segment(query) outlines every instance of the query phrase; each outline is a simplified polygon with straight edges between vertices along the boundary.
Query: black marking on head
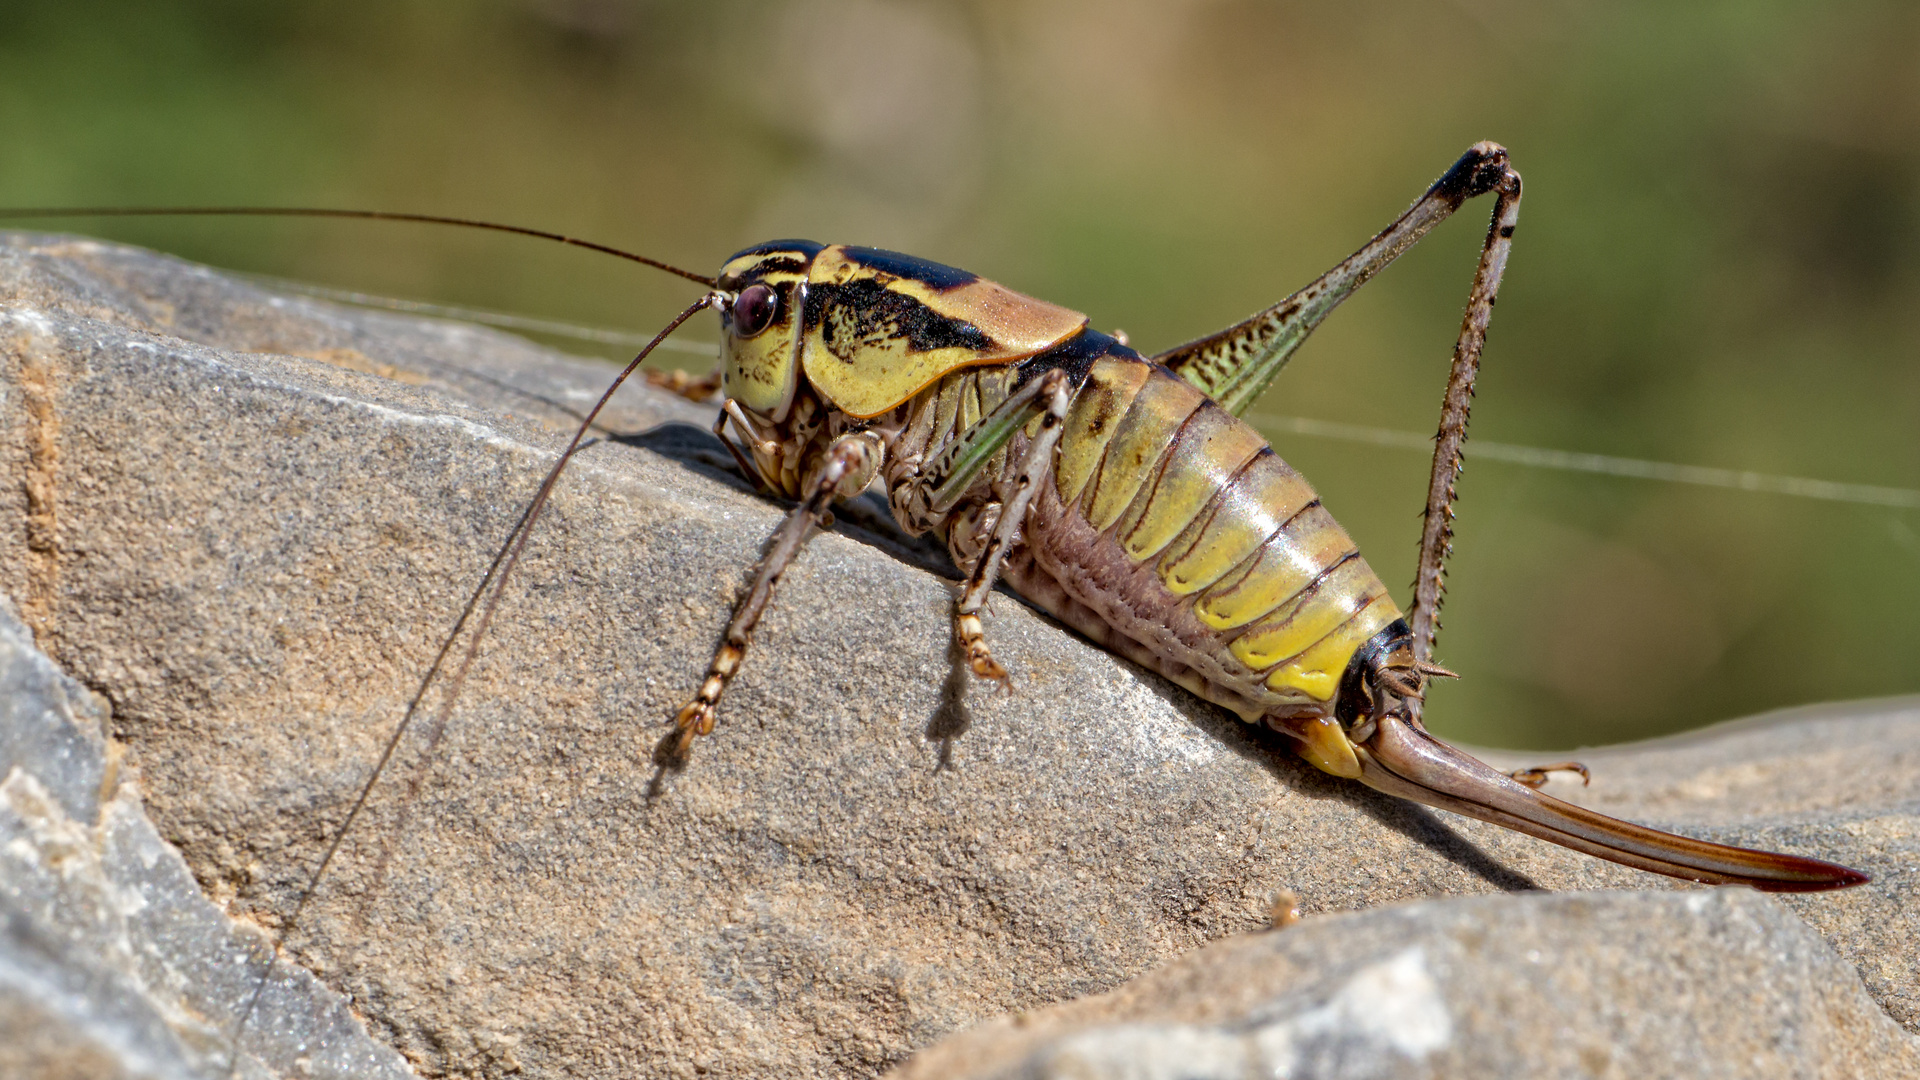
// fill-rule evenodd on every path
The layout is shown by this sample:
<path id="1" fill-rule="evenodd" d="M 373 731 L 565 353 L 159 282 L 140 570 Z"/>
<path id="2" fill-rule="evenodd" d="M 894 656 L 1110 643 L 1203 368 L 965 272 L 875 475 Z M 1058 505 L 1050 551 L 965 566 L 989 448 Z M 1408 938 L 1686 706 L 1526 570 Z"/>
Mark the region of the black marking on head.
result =
<path id="1" fill-rule="evenodd" d="M 730 256 L 722 265 L 728 265 L 741 258 L 766 255 L 787 255 L 791 257 L 763 259 L 745 272 L 718 279 L 717 286 L 724 289 L 737 289 L 754 278 L 777 273 L 786 273 L 805 276 L 812 260 L 826 246 L 810 240 L 779 240 L 765 243 L 744 249 Z"/>
<path id="2" fill-rule="evenodd" d="M 946 291 L 964 286 L 980 279 L 974 273 L 900 253 L 881 249 L 849 246 L 842 249 L 849 260 L 862 266 L 894 277 L 917 281 L 936 291 Z"/>
<path id="3" fill-rule="evenodd" d="M 973 324 L 940 314 L 911 297 L 887 288 L 883 282 L 867 277 L 840 284 L 815 284 L 810 287 L 806 315 L 806 331 L 823 326 L 826 349 L 840 360 L 852 364 L 861 349 L 903 338 L 910 353 L 952 348 L 988 351 L 995 346 L 991 338 Z"/>
<path id="4" fill-rule="evenodd" d="M 1514 234 L 1516 226 L 1510 224 L 1500 227 L 1499 232 L 1499 236 L 1504 239 L 1510 239 Z"/>
<path id="5" fill-rule="evenodd" d="M 827 246 L 817 242 L 801 239 L 788 239 L 771 241 L 740 250 L 728 258 L 727 262 L 744 257 L 782 252 L 796 252 L 810 259 Z"/>
<path id="6" fill-rule="evenodd" d="M 766 259 L 754 265 L 744 277 L 761 278 L 778 274 L 786 274 L 805 278 L 809 264 L 800 258 L 787 257 Z"/>

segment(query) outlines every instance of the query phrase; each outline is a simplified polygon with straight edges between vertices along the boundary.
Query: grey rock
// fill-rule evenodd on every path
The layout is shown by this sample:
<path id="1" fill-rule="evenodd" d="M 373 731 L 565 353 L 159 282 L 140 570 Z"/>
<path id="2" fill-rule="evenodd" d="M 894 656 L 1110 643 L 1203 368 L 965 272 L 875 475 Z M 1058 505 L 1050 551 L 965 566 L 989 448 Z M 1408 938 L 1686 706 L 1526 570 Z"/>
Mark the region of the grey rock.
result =
<path id="1" fill-rule="evenodd" d="M 305 971 L 281 964 L 260 999 L 236 1070 L 229 1070 L 229 1048 L 262 970 L 267 945 L 255 930 L 238 926 L 207 901 L 179 854 L 160 839 L 102 735 L 104 715 L 97 700 L 40 654 L 11 610 L 0 604 L 0 891 L 0 1076 L 29 1080 L 88 1077 L 207 1078 L 234 1076 L 401 1077 L 413 1075 L 394 1051 L 371 1040 L 343 1001 Z"/>
<path id="2" fill-rule="evenodd" d="M 1745 837 L 1737 842 L 1783 850 L 1814 850 L 1796 845 L 1818 842 L 1828 859 L 1869 869 L 1876 879 L 1870 885 L 1835 894 L 1784 896 L 1778 899 L 1827 938 L 1856 967 L 1872 996 L 1909 1031 L 1920 1032 L 1920 883 L 1920 700 L 1910 696 L 1791 709 L 1719 724 L 1685 734 L 1617 747 L 1579 750 L 1578 755 L 1596 774 L 1592 786 L 1556 782 L 1551 791 L 1558 797 L 1614 815 L 1707 835 Z M 1525 756 L 1503 751 L 1475 751 L 1505 769 L 1529 764 Z M 1738 830 L 1721 833 L 1716 823 L 1742 822 Z"/>
<path id="3" fill-rule="evenodd" d="M 683 772 L 652 764 L 668 716 L 693 691 L 736 595 L 783 510 L 749 491 L 703 428 L 711 411 L 634 387 L 557 492 L 447 726 L 422 722 L 370 803 L 288 946 L 424 1072 L 484 1075 L 873 1075 L 954 1030 L 1000 1015 L 1105 990 L 1211 940 L 1263 926 L 1276 889 L 1294 889 L 1309 914 L 1509 890 L 1675 887 L 1535 840 L 1397 802 L 1312 770 L 1256 731 L 1086 644 L 1007 596 L 996 598 L 988 630 L 1018 683 L 1012 696 L 973 691 L 948 654 L 950 593 L 939 556 L 889 533 L 872 503 L 857 504 L 791 569 L 710 737 Z M 111 736 L 141 771 L 149 812 L 215 902 L 277 931 L 469 592 L 607 371 L 486 331 L 275 296 L 171 259 L 86 241 L 14 233 L 0 248 L 0 469 L 25 481 L 0 489 L 0 583 L 46 652 L 112 706 Z M 1688 777 L 1794 768 L 1791 745 L 1741 741 L 1704 755 L 1642 814 L 1633 794 L 1612 809 L 1721 840 L 1816 854 L 1874 872 L 1873 886 L 1794 902 L 1902 1024 L 1920 1026 L 1914 993 L 1920 706 L 1909 699 L 1818 721 L 1814 745 L 1874 745 L 1873 753 L 1817 760 L 1846 797 L 1775 814 L 1758 792 L 1719 803 Z M 1640 768 L 1630 750 L 1596 780 L 1595 799 Z"/>
<path id="4" fill-rule="evenodd" d="M 0 779 L 9 776 L 17 769 L 26 769 L 63 816 L 83 823 L 98 820 L 103 789 L 108 788 L 107 703 L 68 676 L 36 648 L 14 610 L 0 598 L 0 686 L 6 689 L 0 696 Z"/>
<path id="5" fill-rule="evenodd" d="M 1852 970 L 1823 940 L 1777 901 L 1742 888 L 1678 894 L 1637 892 L 1481 897 L 1314 918 L 1286 930 L 1231 938 L 1199 949 L 1112 992 L 987 1024 L 928 1049 L 893 1075 L 898 1080 L 1210 1080 L 1469 1077 L 1920 1077 L 1920 1042 L 1873 1007 Z"/>

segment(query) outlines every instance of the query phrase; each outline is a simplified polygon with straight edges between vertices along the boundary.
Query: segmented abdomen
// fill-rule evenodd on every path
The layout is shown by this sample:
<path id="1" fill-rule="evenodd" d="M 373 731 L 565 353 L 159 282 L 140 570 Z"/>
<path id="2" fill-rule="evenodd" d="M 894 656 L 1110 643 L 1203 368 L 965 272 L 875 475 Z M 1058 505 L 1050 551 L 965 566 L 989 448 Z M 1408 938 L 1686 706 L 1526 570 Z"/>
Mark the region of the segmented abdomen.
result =
<path id="1" fill-rule="evenodd" d="M 1024 551 L 1008 562 L 1008 579 L 1026 596 L 1100 642 L 1168 674 L 1203 696 L 1237 710 L 1246 717 L 1328 714 L 1350 657 L 1366 640 L 1401 616 L 1384 587 L 1302 477 L 1275 454 L 1259 434 L 1170 371 L 1136 358 L 1109 355 L 1095 361 L 1073 404 L 1058 453 L 1054 482 L 1043 486 L 1027 516 Z"/>

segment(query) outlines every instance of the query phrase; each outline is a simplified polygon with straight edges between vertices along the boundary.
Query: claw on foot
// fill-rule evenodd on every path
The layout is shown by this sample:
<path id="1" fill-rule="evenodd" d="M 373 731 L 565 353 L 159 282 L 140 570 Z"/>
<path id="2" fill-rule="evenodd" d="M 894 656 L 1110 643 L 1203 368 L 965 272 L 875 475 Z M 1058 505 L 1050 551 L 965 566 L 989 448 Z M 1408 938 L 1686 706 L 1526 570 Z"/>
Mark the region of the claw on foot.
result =
<path id="1" fill-rule="evenodd" d="M 993 657 L 984 637 L 983 628 L 977 614 L 960 614 L 956 619 L 956 637 L 965 654 L 969 668 L 975 676 L 998 683 L 1002 689 L 1011 691 L 1011 680 L 1009 674 Z"/>
<path id="2" fill-rule="evenodd" d="M 710 675 L 699 694 L 676 713 L 672 755 L 675 759 L 685 760 L 694 738 L 711 734 L 715 725 L 717 700 L 723 681 L 718 675 Z"/>
<path id="3" fill-rule="evenodd" d="M 1011 679 L 1009 673 L 983 648 L 975 652 L 969 651 L 969 667 L 975 676 L 996 682 L 1002 688 L 1011 691 Z"/>
<path id="4" fill-rule="evenodd" d="M 975 676 L 998 683 L 1004 689 L 1011 690 L 1011 678 L 1007 671 L 994 658 L 984 640 L 976 639 L 963 642 L 966 652 L 969 668 Z"/>
<path id="5" fill-rule="evenodd" d="M 694 735 L 704 736 L 712 732 L 715 722 L 715 708 L 711 702 L 697 697 L 681 709 L 674 720 L 678 730 Z"/>
<path id="6" fill-rule="evenodd" d="M 1546 783 L 1551 773 L 1558 772 L 1570 772 L 1579 774 L 1582 778 L 1583 786 L 1591 784 L 1591 771 L 1581 763 L 1572 761 L 1543 766 L 1514 770 L 1507 774 L 1514 780 L 1529 787 L 1538 789 Z"/>

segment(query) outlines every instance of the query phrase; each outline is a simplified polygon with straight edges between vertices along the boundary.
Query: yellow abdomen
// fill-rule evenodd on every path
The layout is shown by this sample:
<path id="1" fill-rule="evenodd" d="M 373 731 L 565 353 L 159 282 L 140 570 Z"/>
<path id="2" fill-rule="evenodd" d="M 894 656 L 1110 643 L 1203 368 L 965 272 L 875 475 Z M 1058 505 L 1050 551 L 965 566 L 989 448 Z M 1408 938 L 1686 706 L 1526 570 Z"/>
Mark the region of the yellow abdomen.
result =
<path id="1" fill-rule="evenodd" d="M 1276 455 L 1257 432 L 1168 370 L 1134 358 L 1107 356 L 1095 362 L 1076 398 L 1061 442 L 1055 476 L 1029 512 L 1025 538 L 1034 566 L 1051 581 L 1013 584 L 1073 625 L 1082 625 L 1089 613 L 1163 662 L 1152 665 L 1247 717 L 1328 714 L 1350 658 L 1369 638 L 1401 616 L 1385 588 L 1303 478 Z M 1073 602 L 1048 601 L 1057 592 Z"/>

